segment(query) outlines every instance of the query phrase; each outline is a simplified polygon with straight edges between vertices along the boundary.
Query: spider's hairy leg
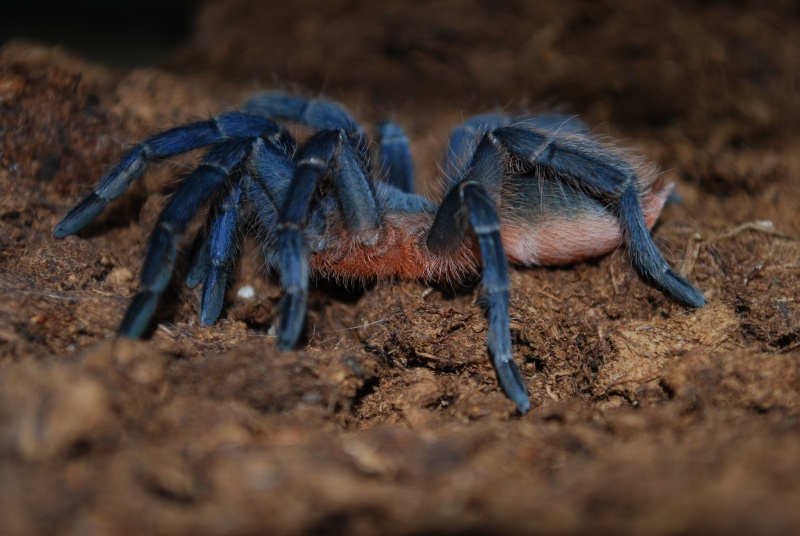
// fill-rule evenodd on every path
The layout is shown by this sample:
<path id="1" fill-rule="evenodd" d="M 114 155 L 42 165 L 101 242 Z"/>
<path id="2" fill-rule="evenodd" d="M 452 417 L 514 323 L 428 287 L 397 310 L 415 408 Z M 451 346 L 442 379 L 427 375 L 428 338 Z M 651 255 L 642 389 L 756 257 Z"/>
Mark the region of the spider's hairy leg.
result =
<path id="1" fill-rule="evenodd" d="M 673 270 L 667 263 L 653 241 L 642 214 L 637 193 L 633 187 L 629 186 L 623 193 L 618 205 L 618 213 L 623 227 L 627 245 L 634 264 L 647 279 L 682 303 L 694 307 L 700 307 L 706 303 L 705 298 L 701 292 L 694 288 L 690 282 Z"/>
<path id="2" fill-rule="evenodd" d="M 281 119 L 301 124 L 317 130 L 344 130 L 350 132 L 356 132 L 361 130 L 357 123 L 343 108 L 336 104 L 320 100 L 312 100 L 280 93 L 265 93 L 256 96 L 247 101 L 243 107 L 243 111 L 252 114 L 272 118 Z"/>
<path id="3" fill-rule="evenodd" d="M 461 176 L 462 170 L 469 164 L 482 135 L 488 131 L 510 123 L 512 119 L 501 113 L 488 113 L 469 117 L 460 125 L 452 130 L 449 140 L 448 148 L 443 168 L 446 178 L 452 182 Z"/>
<path id="4" fill-rule="evenodd" d="M 160 216 L 157 227 L 150 239 L 141 275 L 141 284 L 118 330 L 118 335 L 134 338 L 140 337 L 147 327 L 159 298 L 163 293 L 171 277 L 177 253 L 178 242 L 189 223 L 198 211 L 225 183 L 227 179 L 246 157 L 251 143 L 245 140 L 232 140 L 220 144 L 208 153 L 201 163 L 181 184 Z"/>
<path id="5" fill-rule="evenodd" d="M 277 268 L 277 260 L 278 254 L 276 230 L 281 208 L 285 203 L 289 186 L 296 171 L 296 166 L 293 159 L 294 153 L 286 151 L 284 147 L 265 143 L 255 146 L 250 159 L 250 179 L 247 183 L 246 194 L 254 214 L 253 221 L 258 230 L 258 236 L 265 262 L 268 269 Z"/>
<path id="6" fill-rule="evenodd" d="M 356 241 L 369 246 L 377 240 L 381 217 L 381 211 L 363 162 L 352 138 L 345 131 L 321 131 L 308 140 L 297 159 L 297 167 L 280 214 L 278 228 L 278 249 L 280 253 L 280 272 L 284 295 L 279 326 L 278 342 L 281 349 L 293 348 L 299 337 L 305 315 L 308 289 L 308 260 L 303 235 L 307 226 L 311 203 L 321 178 L 331 171 L 333 185 L 349 232 Z"/>
<path id="7" fill-rule="evenodd" d="M 203 281 L 200 303 L 200 320 L 202 325 L 212 325 L 218 318 L 221 312 L 229 274 L 234 265 L 238 251 L 237 244 L 240 231 L 239 214 L 242 208 L 243 194 L 243 182 L 249 179 L 232 181 L 229 188 L 215 208 L 211 216 L 211 222 L 208 232 L 187 276 L 187 285 L 191 288 Z"/>
<path id="8" fill-rule="evenodd" d="M 200 316 L 202 325 L 211 325 L 217 320 L 221 312 L 228 281 L 238 253 L 238 241 L 243 225 L 241 218 L 244 199 L 249 200 L 254 216 L 254 222 L 260 229 L 262 246 L 268 267 L 273 265 L 271 259 L 274 254 L 274 228 L 279 206 L 283 203 L 287 187 L 295 169 L 291 157 L 294 152 L 294 143 L 279 143 L 257 137 L 251 148 L 247 168 L 240 179 L 231 183 L 228 192 L 222 196 L 210 216 L 210 224 L 200 248 L 187 275 L 187 285 L 192 288 L 203 281 L 200 304 Z"/>
<path id="9" fill-rule="evenodd" d="M 284 129 L 275 123 L 263 117 L 234 113 L 220 115 L 212 119 L 177 127 L 147 138 L 125 153 L 121 161 L 104 176 L 92 192 L 68 213 L 55 227 L 54 234 L 55 238 L 63 238 L 80 230 L 97 216 L 110 202 L 124 193 L 133 181 L 140 177 L 146 169 L 147 163 L 222 142 L 229 139 L 238 139 L 265 135 L 283 139 L 286 135 Z"/>
<path id="10" fill-rule="evenodd" d="M 557 174 L 558 179 L 587 192 L 594 197 L 604 201 L 618 201 L 627 185 L 635 182 L 635 170 L 622 158 L 604 151 L 601 146 L 590 138 L 565 138 L 543 130 L 524 128 L 524 123 L 496 129 L 490 135 L 500 143 L 508 152 L 532 166 L 541 166 Z"/>
<path id="11" fill-rule="evenodd" d="M 488 319 L 488 333 L 487 344 L 494 361 L 500 384 L 506 394 L 516 405 L 519 412 L 524 415 L 531 407 L 524 379 L 521 372 L 513 358 L 510 334 L 509 301 L 509 280 L 506 256 L 500 235 L 500 224 L 495 206 L 485 189 L 476 183 L 462 183 L 462 197 L 467 208 L 471 225 L 479 241 L 483 263 L 482 283 L 483 297 Z"/>
<path id="12" fill-rule="evenodd" d="M 431 251 L 443 255 L 451 254 L 463 240 L 469 227 L 478 239 L 483 266 L 482 279 L 482 300 L 488 319 L 488 332 L 487 345 L 494 364 L 500 385 L 504 392 L 515 404 L 519 412 L 523 414 L 530 410 L 529 397 L 522 374 L 513 358 L 510 334 L 509 301 L 509 281 L 507 260 L 501 237 L 500 222 L 496 205 L 488 191 L 499 191 L 498 186 L 505 176 L 502 155 L 490 140 L 485 136 L 476 149 L 469 167 L 460 182 L 447 194 L 435 219 L 426 243 Z"/>
<path id="13" fill-rule="evenodd" d="M 515 119 L 501 113 L 488 113 L 469 117 L 459 126 L 452 130 L 449 140 L 449 144 L 444 165 L 445 175 L 451 179 L 458 177 L 460 172 L 469 162 L 482 136 L 488 132 L 511 124 L 523 126 L 528 128 L 560 132 L 584 136 L 589 134 L 589 128 L 577 117 L 560 114 L 545 115 Z"/>
<path id="14" fill-rule="evenodd" d="M 413 162 L 410 151 L 410 143 L 408 137 L 400 126 L 392 121 L 386 121 L 376 126 L 376 138 L 378 139 L 381 163 L 381 168 L 385 171 L 388 183 L 402 192 L 409 193 L 414 192 Z"/>
<path id="15" fill-rule="evenodd" d="M 655 286 L 682 303 L 694 307 L 702 306 L 705 302 L 704 296 L 685 279 L 671 269 L 654 243 L 645 220 L 639 195 L 636 171 L 624 158 L 606 150 L 591 138 L 563 137 L 536 130 L 531 130 L 517 126 L 496 129 L 490 135 L 515 157 L 524 160 L 529 166 L 538 166 L 549 171 L 558 180 L 608 206 L 619 223 L 634 264 L 640 273 Z"/>

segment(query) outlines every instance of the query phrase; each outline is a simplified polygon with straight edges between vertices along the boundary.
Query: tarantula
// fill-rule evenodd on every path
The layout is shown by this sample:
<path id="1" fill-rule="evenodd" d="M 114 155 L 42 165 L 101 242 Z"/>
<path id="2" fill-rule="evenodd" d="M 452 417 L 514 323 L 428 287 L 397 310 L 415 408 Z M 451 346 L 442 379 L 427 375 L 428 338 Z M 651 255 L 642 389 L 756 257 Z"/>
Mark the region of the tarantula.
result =
<path id="1" fill-rule="evenodd" d="M 283 289 L 277 340 L 281 350 L 295 347 L 304 325 L 310 274 L 320 278 L 374 279 L 395 277 L 442 283 L 476 273 L 482 274 L 482 301 L 488 320 L 488 347 L 502 388 L 521 414 L 529 411 L 530 403 L 523 375 L 513 359 L 509 323 L 509 290 L 508 261 L 525 266 L 563 264 L 601 255 L 626 242 L 634 265 L 645 279 L 681 303 L 697 308 L 705 303 L 703 295 L 668 266 L 649 234 L 673 186 L 657 188 L 618 150 L 597 140 L 577 118 L 555 115 L 516 119 L 497 113 L 470 118 L 452 132 L 445 166 L 450 188 L 439 206 L 414 192 L 409 141 L 397 123 L 385 122 L 376 128 L 380 167 L 387 177 L 381 181 L 371 161 L 367 134 L 345 110 L 335 103 L 272 93 L 255 96 L 239 111 L 168 130 L 148 138 L 129 150 L 89 194 L 56 225 L 54 236 L 61 238 L 79 231 L 144 173 L 147 163 L 203 147 L 211 147 L 197 168 L 183 180 L 161 214 L 148 246 L 138 290 L 117 332 L 122 337 L 142 337 L 171 277 L 181 236 L 201 207 L 210 204 L 206 230 L 187 276 L 189 287 L 202 283 L 200 314 L 202 324 L 212 325 L 219 317 L 241 234 L 255 228 L 268 267 L 278 272 Z M 277 120 L 303 125 L 314 132 L 301 146 Z"/>

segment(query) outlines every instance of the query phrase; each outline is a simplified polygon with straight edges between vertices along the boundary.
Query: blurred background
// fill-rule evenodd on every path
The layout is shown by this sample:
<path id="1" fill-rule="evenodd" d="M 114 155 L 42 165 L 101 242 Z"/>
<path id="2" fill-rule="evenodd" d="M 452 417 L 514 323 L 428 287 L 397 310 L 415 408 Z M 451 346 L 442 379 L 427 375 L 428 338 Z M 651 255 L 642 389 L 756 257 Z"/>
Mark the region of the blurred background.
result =
<path id="1" fill-rule="evenodd" d="M 791 0 L 757 1 L 574 0 L 531 2 L 520 0 L 454 0 L 422 1 L 298 0 L 283 2 L 244 0 L 125 0 L 114 2 L 84 0 L 69 2 L 16 2 L 4 7 L 0 27 L 0 43 L 18 36 L 64 46 L 87 59 L 125 68 L 154 65 L 185 73 L 212 73 L 257 86 L 289 84 L 338 97 L 340 92 L 357 91 L 377 103 L 389 101 L 395 106 L 412 105 L 416 100 L 454 102 L 460 107 L 567 105 L 597 121 L 628 123 L 632 127 L 667 127 L 692 116 L 727 122 L 741 118 L 749 124 L 744 142 L 754 141 L 776 121 L 797 116 L 797 99 L 785 99 L 800 87 L 797 64 L 800 3 Z M 719 99 L 720 91 L 736 93 L 742 98 L 732 110 L 729 99 Z M 707 132 L 688 133 L 694 140 L 703 141 Z M 765 127 L 753 132 L 753 124 Z"/>
<path id="2" fill-rule="evenodd" d="M 157 67 L 180 76 L 201 77 L 213 94 L 230 98 L 214 108 L 231 106 L 255 92 L 269 88 L 329 97 L 345 104 L 365 123 L 388 117 L 414 117 L 406 123 L 419 162 L 434 162 L 436 155 L 425 153 L 446 137 L 448 127 L 470 114 L 502 109 L 512 113 L 532 113 L 543 109 L 578 114 L 602 134 L 631 139 L 663 170 L 680 170 L 681 179 L 710 194 L 754 196 L 765 184 L 778 185 L 787 177 L 785 158 L 777 158 L 778 151 L 794 149 L 800 122 L 800 3 L 793 0 L 756 1 L 646 0 L 383 0 L 295 0 L 282 2 L 249 0 L 153 0 L 106 2 L 84 0 L 65 3 L 15 3 L 6 7 L 0 22 L 0 42 L 22 37 L 60 46 L 86 59 L 115 67 L 118 74 L 137 67 Z M 437 170 L 430 168 L 421 174 L 432 177 Z"/>

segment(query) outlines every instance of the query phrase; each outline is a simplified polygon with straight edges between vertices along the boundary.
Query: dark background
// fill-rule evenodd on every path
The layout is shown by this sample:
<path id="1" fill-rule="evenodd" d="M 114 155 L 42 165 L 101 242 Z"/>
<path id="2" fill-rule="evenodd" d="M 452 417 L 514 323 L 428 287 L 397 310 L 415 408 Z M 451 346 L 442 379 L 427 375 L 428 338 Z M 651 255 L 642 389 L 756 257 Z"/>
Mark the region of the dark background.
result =
<path id="1" fill-rule="evenodd" d="M 66 2 L 5 2 L 0 19 L 0 46 L 12 38 L 27 38 L 45 43 L 62 45 L 88 59 L 119 67 L 135 67 L 158 64 L 163 61 L 172 49 L 189 35 L 195 15 L 202 2 L 198 0 L 118 0 L 111 2 L 96 0 L 83 0 Z"/>

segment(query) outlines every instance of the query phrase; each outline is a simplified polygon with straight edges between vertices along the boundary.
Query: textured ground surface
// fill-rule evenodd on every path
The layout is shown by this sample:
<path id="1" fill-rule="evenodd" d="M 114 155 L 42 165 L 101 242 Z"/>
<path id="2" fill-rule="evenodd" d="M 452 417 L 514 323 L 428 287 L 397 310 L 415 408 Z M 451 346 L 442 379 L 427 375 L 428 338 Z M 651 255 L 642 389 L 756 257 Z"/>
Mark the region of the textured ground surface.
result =
<path id="1" fill-rule="evenodd" d="M 300 2 L 265 10 L 258 1 L 217 1 L 202 13 L 195 34 L 162 70 L 112 71 L 77 59 L 66 51 L 17 41 L 0 50 L 0 515 L 4 534 L 338 534 L 506 533 L 511 534 L 783 534 L 800 531 L 800 167 L 800 16 L 793 2 L 773 2 L 770 12 L 749 3 L 630 2 L 471 2 L 407 3 Z M 346 103 L 365 124 L 392 115 L 412 136 L 421 190 L 435 196 L 437 165 L 450 127 L 467 115 L 503 107 L 533 110 L 542 103 L 581 116 L 657 164 L 683 200 L 667 207 L 654 234 L 667 257 L 705 291 L 709 304 L 698 311 L 682 308 L 639 281 L 623 251 L 570 268 L 512 270 L 512 332 L 535 408 L 522 419 L 499 391 L 484 349 L 486 327 L 472 291 L 449 296 L 416 283 L 381 284 L 355 295 L 330 287 L 313 292 L 304 348 L 280 354 L 269 334 L 280 293 L 275 281 L 262 275 L 254 252 L 244 254 L 225 317 L 213 327 L 197 326 L 196 297 L 177 280 L 158 313 L 159 324 L 147 342 L 115 341 L 112 335 L 136 286 L 145 242 L 164 199 L 196 154 L 156 167 L 81 236 L 55 241 L 50 235 L 55 224 L 127 146 L 155 130 L 232 108 L 259 89 L 296 87 L 322 94 Z M 243 284 L 256 288 L 252 300 L 236 297 Z"/>

